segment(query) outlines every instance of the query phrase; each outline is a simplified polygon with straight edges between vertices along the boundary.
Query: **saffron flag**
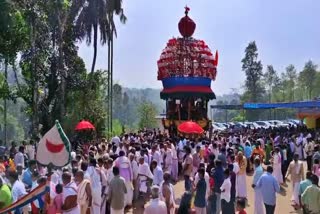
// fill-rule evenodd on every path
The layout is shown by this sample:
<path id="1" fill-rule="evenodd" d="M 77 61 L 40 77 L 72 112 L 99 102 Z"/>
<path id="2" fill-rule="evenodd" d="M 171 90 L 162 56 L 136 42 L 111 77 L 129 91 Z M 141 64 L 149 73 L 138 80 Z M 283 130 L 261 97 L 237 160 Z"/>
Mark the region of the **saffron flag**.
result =
<path id="1" fill-rule="evenodd" d="M 69 140 L 63 130 L 59 122 L 57 120 L 55 124 L 47 133 L 46 133 L 40 141 L 38 147 L 36 156 L 36 160 L 41 164 L 47 166 L 50 164 L 57 167 L 61 167 L 65 166 L 70 162 L 71 158 L 71 146 Z"/>

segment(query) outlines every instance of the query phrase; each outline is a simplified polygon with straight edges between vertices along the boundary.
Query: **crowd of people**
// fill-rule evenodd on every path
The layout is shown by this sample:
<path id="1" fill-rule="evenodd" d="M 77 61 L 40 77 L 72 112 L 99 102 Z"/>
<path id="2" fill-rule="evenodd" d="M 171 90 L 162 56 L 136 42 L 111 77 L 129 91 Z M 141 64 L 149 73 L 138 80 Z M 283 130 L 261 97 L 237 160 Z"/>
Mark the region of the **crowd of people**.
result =
<path id="1" fill-rule="evenodd" d="M 277 192 L 281 194 L 282 188 L 289 180 L 292 190 L 291 204 L 296 210 L 301 209 L 306 214 L 320 214 L 320 189 L 318 185 L 320 173 L 320 154 L 319 133 L 302 126 L 292 127 L 267 129 L 246 129 L 238 131 L 231 130 L 221 133 L 215 133 L 199 138 L 171 137 L 161 131 L 142 131 L 137 133 L 125 134 L 120 137 L 114 137 L 108 141 L 104 139 L 94 141 L 75 147 L 71 154 L 72 160 L 65 168 L 47 168 L 39 165 L 35 159 L 37 146 L 35 142 L 23 142 L 18 147 L 13 142 L 8 152 L 0 153 L 0 210 L 17 201 L 39 186 L 44 185 L 50 185 L 50 192 L 41 198 L 22 208 L 22 213 L 34 213 L 103 214 L 107 213 L 116 214 L 122 214 L 132 207 L 146 214 L 153 214 L 174 213 L 219 214 L 246 213 L 248 191 L 254 191 L 254 214 L 275 214 Z M 178 205 L 174 185 L 182 179 L 185 190 Z M 248 175 L 253 175 L 253 182 L 248 185 Z"/>

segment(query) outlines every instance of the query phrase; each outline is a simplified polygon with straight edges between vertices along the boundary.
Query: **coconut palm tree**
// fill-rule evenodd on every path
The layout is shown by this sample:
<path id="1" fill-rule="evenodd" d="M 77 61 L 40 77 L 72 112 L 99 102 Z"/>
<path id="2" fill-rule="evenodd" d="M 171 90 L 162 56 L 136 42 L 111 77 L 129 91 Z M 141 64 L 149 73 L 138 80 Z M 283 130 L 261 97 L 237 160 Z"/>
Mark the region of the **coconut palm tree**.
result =
<path id="1" fill-rule="evenodd" d="M 119 15 L 121 23 L 125 23 L 127 18 L 124 14 L 122 6 L 122 0 L 74 0 L 73 6 L 74 5 L 78 13 L 75 18 L 75 22 L 76 28 L 78 35 L 79 40 L 85 40 L 89 46 L 93 42 L 94 53 L 92 62 L 91 73 L 94 73 L 95 68 L 97 53 L 98 32 L 100 32 L 100 41 L 103 46 L 111 37 L 114 33 L 116 35 L 116 29 L 113 17 L 114 14 Z"/>

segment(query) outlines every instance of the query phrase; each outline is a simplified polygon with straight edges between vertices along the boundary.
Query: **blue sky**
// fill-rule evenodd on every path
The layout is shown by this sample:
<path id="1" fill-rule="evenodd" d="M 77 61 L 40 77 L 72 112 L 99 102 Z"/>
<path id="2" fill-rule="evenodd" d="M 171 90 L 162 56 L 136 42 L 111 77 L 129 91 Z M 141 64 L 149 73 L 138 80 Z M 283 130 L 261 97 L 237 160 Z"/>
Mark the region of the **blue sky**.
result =
<path id="1" fill-rule="evenodd" d="M 162 88 L 161 82 L 157 81 L 157 61 L 168 40 L 173 37 L 180 36 L 177 25 L 184 14 L 184 6 L 188 5 L 191 9 L 189 15 L 196 22 L 197 26 L 194 37 L 205 40 L 212 51 L 219 50 L 219 58 L 218 73 L 216 81 L 212 83 L 212 89 L 219 95 L 230 92 L 231 88 L 241 88 L 245 78 L 244 73 L 241 69 L 241 60 L 244 55 L 244 50 L 249 42 L 255 40 L 257 44 L 259 56 L 264 66 L 272 64 L 278 72 L 283 71 L 287 65 L 294 64 L 298 70 L 302 69 L 306 61 L 310 59 L 320 64 L 320 1 L 316 0 L 123 0 L 125 12 L 129 20 L 125 25 L 117 24 L 118 36 L 114 45 L 114 80 L 126 87 L 145 88 Z M 107 69 L 107 46 L 99 45 L 96 69 Z M 84 58 L 87 68 L 91 68 L 93 49 L 84 43 L 80 45 L 79 54 Z"/>

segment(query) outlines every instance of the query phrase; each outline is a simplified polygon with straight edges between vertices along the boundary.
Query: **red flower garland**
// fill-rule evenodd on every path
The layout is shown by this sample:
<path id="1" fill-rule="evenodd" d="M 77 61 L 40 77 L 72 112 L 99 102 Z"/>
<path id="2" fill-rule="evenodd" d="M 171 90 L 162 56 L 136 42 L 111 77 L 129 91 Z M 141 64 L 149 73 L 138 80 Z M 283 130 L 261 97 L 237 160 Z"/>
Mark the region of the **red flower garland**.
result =
<path id="1" fill-rule="evenodd" d="M 208 47 L 203 40 L 198 40 L 191 38 L 173 38 L 168 41 L 167 46 L 162 52 L 159 60 L 158 61 L 158 81 L 168 77 L 206 77 L 215 80 L 217 71 L 216 72 L 216 68 L 218 63 L 218 55 L 216 52 L 215 58 Z"/>

